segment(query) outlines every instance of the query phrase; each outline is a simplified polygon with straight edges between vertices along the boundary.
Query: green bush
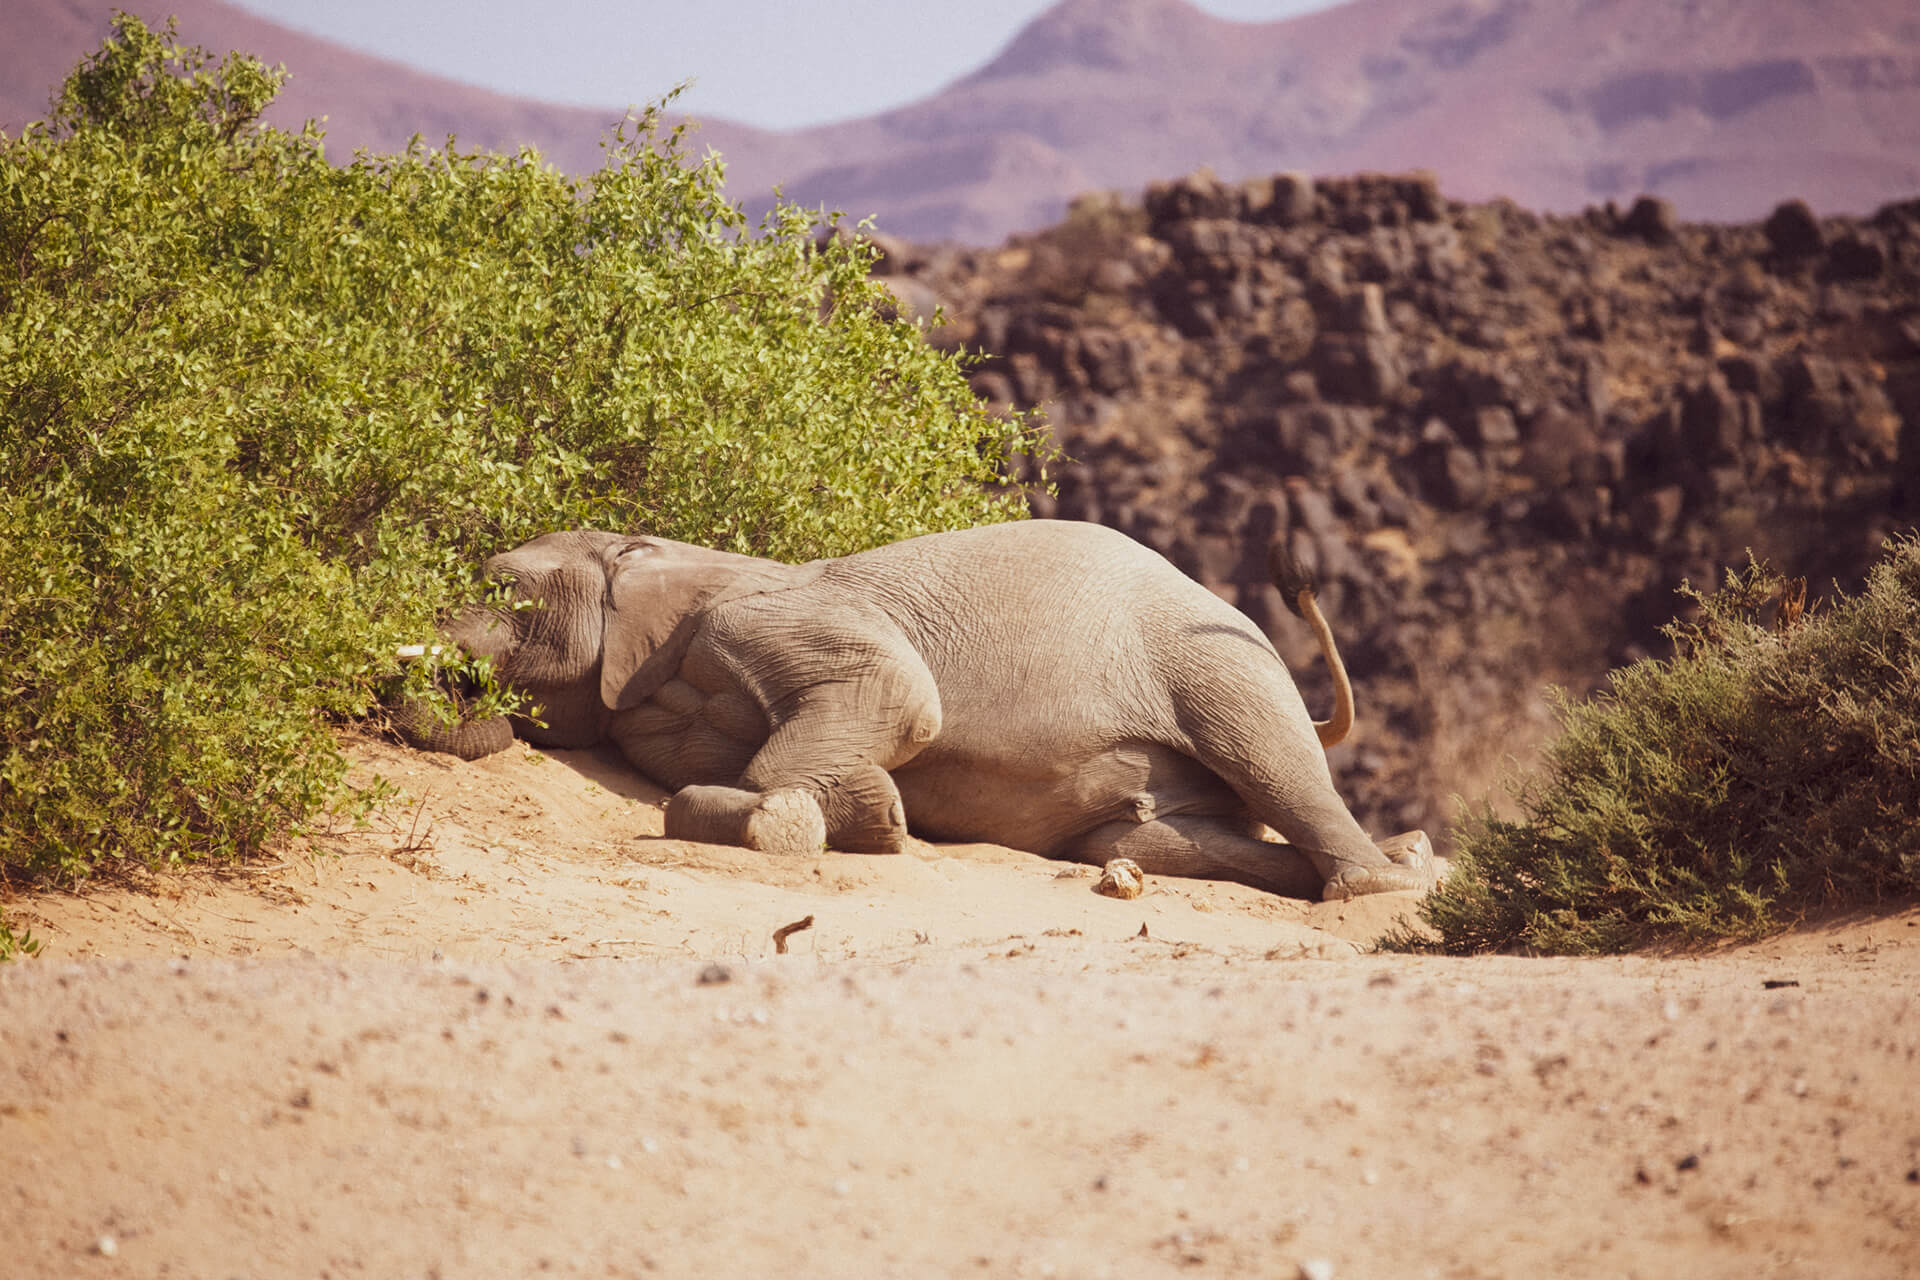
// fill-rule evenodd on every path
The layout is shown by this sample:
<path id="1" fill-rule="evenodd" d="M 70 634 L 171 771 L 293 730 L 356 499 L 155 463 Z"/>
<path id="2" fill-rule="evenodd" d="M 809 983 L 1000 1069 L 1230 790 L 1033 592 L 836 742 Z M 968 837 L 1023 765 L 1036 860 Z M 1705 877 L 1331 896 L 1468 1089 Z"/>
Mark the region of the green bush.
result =
<path id="1" fill-rule="evenodd" d="M 555 527 L 627 528 L 789 559 L 844 553 L 905 536 L 1021 515 L 1021 495 L 997 483 L 1009 454 L 1040 448 L 1033 423 L 991 417 L 970 393 L 960 365 L 931 348 L 911 322 L 887 320 L 860 242 L 819 244 L 814 218 L 784 206 L 755 229 L 724 198 L 719 160 L 688 157 L 680 129 L 661 136 L 651 111 L 610 138 L 602 170 L 575 181 L 528 152 L 507 156 L 425 148 L 329 165 L 318 128 L 292 134 L 257 123 L 283 75 L 237 53 L 217 62 L 124 15 L 113 36 L 68 79 L 49 120 L 0 143 L 0 840 L 0 873 L 81 877 L 108 858 L 156 862 L 258 851 L 339 798 L 344 769 L 331 728 L 368 710 L 398 643 L 425 639 L 437 615 L 474 595 L 473 566 L 490 553 Z"/>
<path id="2" fill-rule="evenodd" d="M 1701 596 L 1699 621 L 1668 628 L 1677 656 L 1617 670 L 1604 694 L 1559 708 L 1563 730 L 1519 795 L 1522 817 L 1508 821 L 1483 808 L 1465 822 L 1452 874 L 1421 908 L 1438 942 L 1403 933 L 1388 944 L 1461 953 L 1498 949 L 1574 952 L 1616 951 L 1656 942 L 1691 943 L 1762 936 L 1816 909 L 1867 904 L 1920 892 L 1920 541 L 1891 540 L 1861 594 L 1801 616 L 1798 591 L 1760 564 L 1730 575 L 1721 591 Z"/>

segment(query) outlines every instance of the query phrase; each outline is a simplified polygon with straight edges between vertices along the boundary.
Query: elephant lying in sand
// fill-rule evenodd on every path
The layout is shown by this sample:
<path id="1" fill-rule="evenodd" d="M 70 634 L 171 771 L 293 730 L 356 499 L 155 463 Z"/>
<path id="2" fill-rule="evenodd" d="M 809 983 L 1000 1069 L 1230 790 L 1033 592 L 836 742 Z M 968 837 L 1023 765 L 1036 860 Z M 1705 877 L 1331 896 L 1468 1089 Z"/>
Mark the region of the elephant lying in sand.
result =
<path id="1" fill-rule="evenodd" d="M 1351 699 L 1332 639 L 1304 582 L 1275 581 L 1317 629 L 1340 690 L 1335 719 L 1317 726 L 1270 641 L 1243 615 L 1124 534 L 1089 523 L 1031 520 L 925 536 L 851 556 L 794 566 L 650 537 L 593 532 L 553 532 L 488 561 L 487 574 L 537 606 L 464 612 L 447 634 L 537 703 L 544 726 L 516 718 L 514 729 L 535 744 L 577 748 L 612 740 L 640 772 L 673 792 L 665 814 L 667 835 L 778 852 L 901 850 L 909 830 L 929 840 L 986 841 L 1092 864 L 1127 856 L 1151 873 L 1233 879 L 1292 896 L 1335 897 L 1432 886 L 1432 861 L 1425 839 L 1395 839 L 1391 858 L 1367 836 L 1335 792 L 1323 750 L 1351 725 Z"/>

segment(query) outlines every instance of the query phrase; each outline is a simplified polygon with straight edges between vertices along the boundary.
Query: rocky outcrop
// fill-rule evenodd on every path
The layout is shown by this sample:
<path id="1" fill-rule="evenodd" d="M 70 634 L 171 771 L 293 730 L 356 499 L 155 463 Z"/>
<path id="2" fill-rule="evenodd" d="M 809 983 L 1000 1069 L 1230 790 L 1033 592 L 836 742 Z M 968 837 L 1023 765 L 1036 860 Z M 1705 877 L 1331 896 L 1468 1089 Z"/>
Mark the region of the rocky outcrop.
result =
<path id="1" fill-rule="evenodd" d="M 1203 174 L 1149 188 L 1142 200 L 1084 199 L 1062 224 L 991 251 L 891 248 L 889 270 L 942 298 L 953 320 L 936 339 L 983 350 L 975 388 L 1010 407 L 1043 407 L 1071 462 L 1037 512 L 1104 521 L 1150 544 L 1268 627 L 1317 707 L 1329 699 L 1310 639 L 1285 619 L 1265 577 L 1264 543 L 1277 536 L 1317 572 L 1360 699 L 1361 729 L 1331 757 L 1343 790 L 1375 831 L 1447 826 L 1454 795 L 1479 796 L 1511 757 L 1524 761 L 1553 727 L 1544 687 L 1593 690 L 1610 667 L 1667 649 L 1658 627 L 1683 606 L 1679 584 L 1712 585 L 1751 551 L 1815 585 L 1855 585 L 1886 533 L 1912 525 L 1920 508 L 1920 201 L 1888 206 L 1869 219 L 1819 218 L 1795 201 L 1754 226 L 1681 223 L 1659 200 L 1547 218 L 1506 203 L 1449 202 L 1426 175 L 1371 175 L 1316 183 L 1294 174 L 1226 185 Z"/>

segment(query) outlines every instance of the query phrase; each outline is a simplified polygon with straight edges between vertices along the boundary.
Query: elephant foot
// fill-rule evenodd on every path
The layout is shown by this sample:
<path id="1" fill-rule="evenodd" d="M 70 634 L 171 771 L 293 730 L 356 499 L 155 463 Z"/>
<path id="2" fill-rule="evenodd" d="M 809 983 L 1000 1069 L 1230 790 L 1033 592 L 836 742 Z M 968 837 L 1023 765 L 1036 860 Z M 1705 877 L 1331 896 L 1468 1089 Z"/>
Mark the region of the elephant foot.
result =
<path id="1" fill-rule="evenodd" d="M 905 851 L 908 834 L 904 805 L 892 777 L 877 766 L 866 764 L 842 776 L 820 796 L 820 805 L 826 820 L 828 846 L 838 851 L 869 854 L 897 854 Z"/>
<path id="2" fill-rule="evenodd" d="M 1430 839 L 1423 830 L 1414 830 L 1378 842 L 1379 849 L 1388 861 L 1386 865 L 1352 865 L 1342 868 L 1329 877 L 1322 890 L 1322 899 L 1330 901 L 1343 900 L 1368 894 L 1399 891 L 1428 892 L 1434 887 L 1436 880 L 1436 863 Z"/>
<path id="3" fill-rule="evenodd" d="M 768 794 L 749 816 L 746 826 L 744 845 L 760 851 L 785 855 L 818 854 L 826 846 L 826 824 L 818 804 L 809 792 L 798 790 L 784 790 Z"/>
<path id="4" fill-rule="evenodd" d="M 818 854 L 826 844 L 826 823 L 819 806 L 810 793 L 796 789 L 761 793 L 716 786 L 691 786 L 680 789 L 667 803 L 664 833 L 671 838 L 739 846 L 779 855 Z"/>

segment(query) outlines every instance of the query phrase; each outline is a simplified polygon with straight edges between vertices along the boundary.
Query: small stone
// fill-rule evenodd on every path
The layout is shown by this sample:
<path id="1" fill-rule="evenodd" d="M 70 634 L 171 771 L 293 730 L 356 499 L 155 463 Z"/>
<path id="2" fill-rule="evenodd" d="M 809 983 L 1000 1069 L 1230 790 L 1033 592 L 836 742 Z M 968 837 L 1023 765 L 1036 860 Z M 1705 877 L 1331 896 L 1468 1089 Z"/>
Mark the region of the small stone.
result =
<path id="1" fill-rule="evenodd" d="M 1105 866 L 1101 878 L 1095 887 L 1095 893 L 1121 899 L 1134 899 L 1140 897 L 1144 888 L 1144 876 L 1140 867 L 1130 859 L 1121 858 L 1109 861 Z"/>
<path id="2" fill-rule="evenodd" d="M 727 983 L 732 980 L 731 971 L 724 965 L 717 963 L 711 963 L 700 972 L 698 979 L 698 985 L 714 985 Z"/>
<path id="3" fill-rule="evenodd" d="M 94 1252 L 100 1256 L 110 1258 L 116 1257 L 118 1253 L 118 1246 L 117 1241 L 112 1235 L 101 1235 L 94 1244 Z"/>
<path id="4" fill-rule="evenodd" d="M 1332 1262 L 1325 1259 L 1309 1259 L 1298 1263 L 1298 1280 L 1332 1280 L 1334 1273 Z"/>

